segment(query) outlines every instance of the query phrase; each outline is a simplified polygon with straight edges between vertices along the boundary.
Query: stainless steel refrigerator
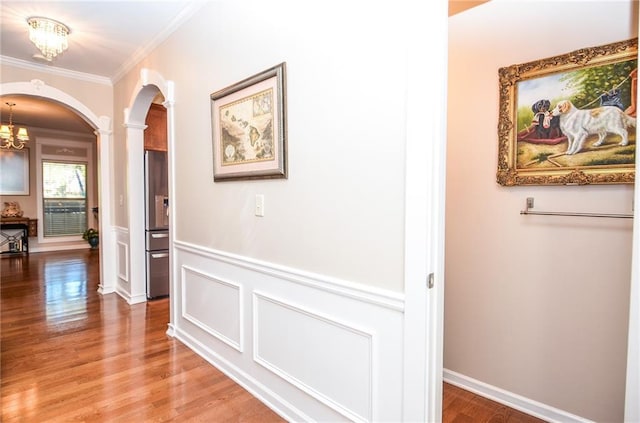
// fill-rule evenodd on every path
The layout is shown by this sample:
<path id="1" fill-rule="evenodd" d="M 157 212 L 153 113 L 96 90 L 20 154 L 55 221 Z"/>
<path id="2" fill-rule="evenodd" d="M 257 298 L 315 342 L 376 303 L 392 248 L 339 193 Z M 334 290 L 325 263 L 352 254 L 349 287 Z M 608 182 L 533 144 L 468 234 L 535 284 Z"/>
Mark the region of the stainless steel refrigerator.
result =
<path id="1" fill-rule="evenodd" d="M 145 177 L 146 217 L 145 221 L 146 243 L 146 288 L 147 298 L 151 299 L 169 296 L 169 224 L 168 169 L 167 152 L 147 150 L 145 154 Z"/>

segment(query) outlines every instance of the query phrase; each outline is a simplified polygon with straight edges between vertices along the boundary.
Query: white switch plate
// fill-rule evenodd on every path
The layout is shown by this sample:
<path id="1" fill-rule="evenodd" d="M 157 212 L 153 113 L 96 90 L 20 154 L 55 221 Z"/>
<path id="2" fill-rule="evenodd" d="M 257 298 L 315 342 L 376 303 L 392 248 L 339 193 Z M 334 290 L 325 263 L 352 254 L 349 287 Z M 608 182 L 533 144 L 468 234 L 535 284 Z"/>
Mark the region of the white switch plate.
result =
<path id="1" fill-rule="evenodd" d="M 260 194 L 257 194 L 255 198 L 255 216 L 263 217 L 264 215 L 264 195 Z"/>

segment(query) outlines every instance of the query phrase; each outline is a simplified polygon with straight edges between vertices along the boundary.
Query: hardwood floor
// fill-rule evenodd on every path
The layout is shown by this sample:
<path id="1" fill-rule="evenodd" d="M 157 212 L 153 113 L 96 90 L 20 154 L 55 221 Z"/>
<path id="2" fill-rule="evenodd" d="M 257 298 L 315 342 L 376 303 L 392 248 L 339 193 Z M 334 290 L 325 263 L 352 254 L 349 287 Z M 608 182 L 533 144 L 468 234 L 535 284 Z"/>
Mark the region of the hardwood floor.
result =
<path id="1" fill-rule="evenodd" d="M 169 305 L 166 299 L 130 306 L 116 294 L 102 296 L 97 293 L 99 264 L 97 251 L 81 250 L 55 253 L 38 253 L 20 257 L 1 257 L 0 262 L 0 330 L 1 422 L 162 422 L 166 421 L 241 422 L 283 422 L 281 418 L 246 391 L 178 341 L 166 335 Z M 448 423 L 491 422 L 533 423 L 541 421 L 445 383 L 443 405 L 443 421 Z"/>
<path id="2" fill-rule="evenodd" d="M 544 421 L 508 407 L 501 404 L 462 389 L 445 382 L 443 390 L 443 423 L 469 423 L 473 422 L 502 423 L 544 423 Z"/>
<path id="3" fill-rule="evenodd" d="M 115 294 L 102 296 L 97 293 L 98 275 L 98 251 L 82 250 L 69 252 L 32 254 L 27 257 L 4 257 L 0 260 L 1 356 L 2 422 L 138 422 L 189 421 L 224 422 L 279 422 L 284 421 L 250 394 L 179 342 L 167 336 L 168 299 L 131 306 Z"/>

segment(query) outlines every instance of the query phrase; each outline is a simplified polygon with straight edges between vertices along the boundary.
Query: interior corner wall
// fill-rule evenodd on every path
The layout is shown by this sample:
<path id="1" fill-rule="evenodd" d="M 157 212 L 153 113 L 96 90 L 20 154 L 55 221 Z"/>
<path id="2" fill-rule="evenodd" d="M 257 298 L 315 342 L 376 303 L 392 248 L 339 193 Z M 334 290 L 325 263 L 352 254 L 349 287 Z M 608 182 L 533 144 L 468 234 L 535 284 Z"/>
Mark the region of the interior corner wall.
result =
<path id="1" fill-rule="evenodd" d="M 535 209 L 557 211 L 631 213 L 634 187 L 629 185 L 503 187 L 496 183 L 498 103 L 498 68 L 567 53 L 578 49 L 634 38 L 637 34 L 637 14 L 631 1 L 503 2 L 492 1 L 449 19 L 449 70 L 446 235 L 446 271 L 444 368 L 465 378 L 586 419 L 597 421 L 623 421 L 632 235 L 632 220 L 520 215 L 527 197 L 535 197 Z"/>

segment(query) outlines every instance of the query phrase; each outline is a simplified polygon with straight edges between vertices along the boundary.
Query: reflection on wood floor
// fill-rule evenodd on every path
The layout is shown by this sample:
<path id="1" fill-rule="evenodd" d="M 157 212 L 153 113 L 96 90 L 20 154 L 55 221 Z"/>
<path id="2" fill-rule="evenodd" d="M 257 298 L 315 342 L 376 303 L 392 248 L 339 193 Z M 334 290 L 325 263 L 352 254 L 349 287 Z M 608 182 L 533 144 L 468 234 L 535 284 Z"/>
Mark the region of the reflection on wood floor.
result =
<path id="1" fill-rule="evenodd" d="M 284 421 L 250 394 L 182 344 L 165 334 L 169 315 L 168 299 L 130 306 L 116 294 L 98 295 L 98 251 L 88 250 L 54 253 L 38 253 L 20 257 L 4 257 L 0 260 L 1 364 L 2 422 L 61 422 L 74 421 L 97 422 L 197 421 L 218 422 L 279 422 Z"/>
<path id="2" fill-rule="evenodd" d="M 2 422 L 153 422 L 172 421 L 235 422 L 283 422 L 281 418 L 246 391 L 189 349 L 165 334 L 169 317 L 169 299 L 164 299 L 131 306 L 115 294 L 102 296 L 97 293 L 99 274 L 99 254 L 95 249 L 63 252 L 0 258 L 1 376 Z M 445 383 L 443 405 L 443 421 L 451 423 L 486 422 L 534 423 L 542 421 Z"/>

